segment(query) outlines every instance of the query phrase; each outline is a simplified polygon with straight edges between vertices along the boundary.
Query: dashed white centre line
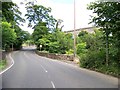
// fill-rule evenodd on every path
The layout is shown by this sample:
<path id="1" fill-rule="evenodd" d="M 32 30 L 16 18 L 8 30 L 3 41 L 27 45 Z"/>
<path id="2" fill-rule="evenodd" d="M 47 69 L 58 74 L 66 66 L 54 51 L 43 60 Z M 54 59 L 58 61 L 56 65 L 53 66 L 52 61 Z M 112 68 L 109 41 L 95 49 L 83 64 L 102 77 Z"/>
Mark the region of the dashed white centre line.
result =
<path id="1" fill-rule="evenodd" d="M 25 52 L 24 51 L 24 55 L 28 58 L 31 58 L 27 56 Z"/>
<path id="2" fill-rule="evenodd" d="M 42 65 L 41 66 L 46 73 L 48 72 Z"/>
<path id="3" fill-rule="evenodd" d="M 53 82 L 51 80 L 51 83 L 53 87 L 54 89 L 55 87 L 55 86 Z"/>
<path id="4" fill-rule="evenodd" d="M 40 65 L 45 72 L 47 73 L 48 71 L 41 65 Z M 24 55 L 29 58 L 26 54 L 24 51 Z"/>

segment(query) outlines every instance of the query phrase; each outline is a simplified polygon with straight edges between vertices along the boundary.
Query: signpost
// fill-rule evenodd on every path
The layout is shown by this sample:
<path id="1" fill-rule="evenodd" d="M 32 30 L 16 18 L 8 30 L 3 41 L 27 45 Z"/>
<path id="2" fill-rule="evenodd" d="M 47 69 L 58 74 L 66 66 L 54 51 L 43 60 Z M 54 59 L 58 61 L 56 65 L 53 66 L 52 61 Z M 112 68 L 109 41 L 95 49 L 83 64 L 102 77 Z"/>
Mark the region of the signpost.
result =
<path id="1" fill-rule="evenodd" d="M 40 50 L 41 52 L 42 45 L 40 45 Z"/>

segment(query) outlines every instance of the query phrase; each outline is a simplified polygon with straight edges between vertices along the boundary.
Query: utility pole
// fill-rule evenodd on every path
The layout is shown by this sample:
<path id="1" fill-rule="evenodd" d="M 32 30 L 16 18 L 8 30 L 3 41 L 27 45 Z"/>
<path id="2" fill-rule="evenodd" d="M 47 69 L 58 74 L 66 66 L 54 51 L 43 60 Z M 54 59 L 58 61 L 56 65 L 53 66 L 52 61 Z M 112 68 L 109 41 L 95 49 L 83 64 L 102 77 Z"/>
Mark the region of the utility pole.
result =
<path id="1" fill-rule="evenodd" d="M 76 56 L 76 29 L 75 31 L 76 27 L 76 5 L 75 0 L 74 1 L 74 59 Z"/>

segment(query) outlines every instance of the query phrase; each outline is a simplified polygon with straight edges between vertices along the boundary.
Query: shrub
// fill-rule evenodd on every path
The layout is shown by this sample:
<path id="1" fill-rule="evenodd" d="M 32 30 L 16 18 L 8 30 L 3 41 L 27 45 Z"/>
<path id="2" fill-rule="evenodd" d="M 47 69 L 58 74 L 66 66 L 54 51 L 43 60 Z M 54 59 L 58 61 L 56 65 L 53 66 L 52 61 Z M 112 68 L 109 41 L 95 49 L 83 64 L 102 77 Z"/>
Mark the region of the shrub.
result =
<path id="1" fill-rule="evenodd" d="M 86 45 L 86 43 L 81 43 L 77 44 L 77 53 L 80 57 L 81 56 L 87 52 Z"/>
<path id="2" fill-rule="evenodd" d="M 66 54 L 71 55 L 69 54 L 73 54 L 74 50 L 70 49 L 69 51 L 66 51 Z"/>
<path id="3" fill-rule="evenodd" d="M 80 57 L 80 66 L 87 68 L 94 69 L 98 69 L 96 68 L 100 67 L 105 64 L 105 52 L 103 51 L 92 51 L 90 52 L 89 50 L 88 52 Z"/>

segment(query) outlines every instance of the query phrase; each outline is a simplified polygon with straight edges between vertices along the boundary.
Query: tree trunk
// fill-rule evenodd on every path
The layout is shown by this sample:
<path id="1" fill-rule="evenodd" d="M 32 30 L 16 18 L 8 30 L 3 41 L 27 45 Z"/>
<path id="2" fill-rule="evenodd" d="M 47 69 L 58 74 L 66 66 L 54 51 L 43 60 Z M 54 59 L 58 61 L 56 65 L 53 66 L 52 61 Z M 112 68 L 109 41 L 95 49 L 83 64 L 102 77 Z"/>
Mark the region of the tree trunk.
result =
<path id="1" fill-rule="evenodd" d="M 108 66 L 109 58 L 109 36 L 107 35 L 109 35 L 106 31 L 106 66 Z"/>

